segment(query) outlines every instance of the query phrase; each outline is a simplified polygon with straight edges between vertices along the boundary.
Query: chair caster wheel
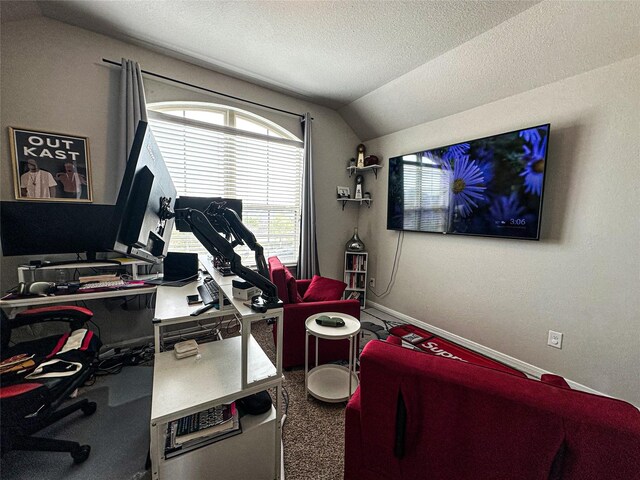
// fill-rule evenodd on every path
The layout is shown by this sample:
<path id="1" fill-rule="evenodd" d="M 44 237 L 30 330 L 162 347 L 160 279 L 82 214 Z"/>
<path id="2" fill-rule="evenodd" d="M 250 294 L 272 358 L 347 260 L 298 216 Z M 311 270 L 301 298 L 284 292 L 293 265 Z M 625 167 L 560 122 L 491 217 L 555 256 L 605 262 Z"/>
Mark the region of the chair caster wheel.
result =
<path id="1" fill-rule="evenodd" d="M 96 412 L 97 406 L 96 402 L 88 402 L 88 403 L 82 406 L 81 409 L 83 413 L 85 416 L 89 416 Z"/>
<path id="2" fill-rule="evenodd" d="M 82 445 L 72 451 L 71 455 L 75 464 L 80 464 L 87 460 L 89 456 L 91 449 L 90 445 Z"/>

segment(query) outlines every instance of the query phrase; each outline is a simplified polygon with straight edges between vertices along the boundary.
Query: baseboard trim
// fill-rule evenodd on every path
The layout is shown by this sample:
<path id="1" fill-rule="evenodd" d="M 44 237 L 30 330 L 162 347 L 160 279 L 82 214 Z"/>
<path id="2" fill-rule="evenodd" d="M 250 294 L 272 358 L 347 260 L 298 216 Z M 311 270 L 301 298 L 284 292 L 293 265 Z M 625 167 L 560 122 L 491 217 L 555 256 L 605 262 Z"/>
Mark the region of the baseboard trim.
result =
<path id="1" fill-rule="evenodd" d="M 445 330 L 409 316 L 372 301 L 367 301 L 367 308 L 371 307 L 393 316 L 417 327 L 424 328 L 430 332 L 467 348 L 516 369 L 521 371 L 530 377 L 538 379 L 544 374 L 551 374 L 553 373 L 490 348 L 449 332 Z M 565 379 L 572 389 L 603 396 L 611 397 L 611 396 L 571 380 L 565 377 Z"/>

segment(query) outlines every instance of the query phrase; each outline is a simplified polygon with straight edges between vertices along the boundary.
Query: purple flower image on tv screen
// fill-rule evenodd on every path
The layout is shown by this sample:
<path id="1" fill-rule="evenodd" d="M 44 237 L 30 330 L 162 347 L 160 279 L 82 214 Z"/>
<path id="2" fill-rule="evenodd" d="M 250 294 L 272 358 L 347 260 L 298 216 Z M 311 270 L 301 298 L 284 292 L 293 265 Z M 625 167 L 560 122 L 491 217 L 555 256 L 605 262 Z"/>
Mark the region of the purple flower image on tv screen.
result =
<path id="1" fill-rule="evenodd" d="M 463 218 L 468 216 L 478 207 L 478 203 L 482 203 L 485 199 L 483 192 L 486 190 L 484 175 L 473 160 L 469 160 L 469 155 L 465 154 L 469 148 L 469 143 L 449 147 L 443 154 L 441 161 L 441 166 L 443 170 L 447 172 L 450 179 L 450 187 L 453 198 L 453 207 Z"/>
<path id="2" fill-rule="evenodd" d="M 549 132 L 549 125 L 543 125 L 401 156 L 389 158 L 389 171 L 388 228 L 393 229 L 461 234 L 538 239 Z"/>

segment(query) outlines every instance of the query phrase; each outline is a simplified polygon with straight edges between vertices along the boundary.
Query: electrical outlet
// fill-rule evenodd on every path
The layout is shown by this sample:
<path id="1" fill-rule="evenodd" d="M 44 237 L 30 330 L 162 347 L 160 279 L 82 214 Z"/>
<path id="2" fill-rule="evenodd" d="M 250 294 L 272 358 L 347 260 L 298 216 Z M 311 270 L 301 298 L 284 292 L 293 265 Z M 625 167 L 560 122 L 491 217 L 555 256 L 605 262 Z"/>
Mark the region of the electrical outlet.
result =
<path id="1" fill-rule="evenodd" d="M 369 281 L 369 287 L 371 288 L 375 288 L 375 278 L 370 278 Z"/>
<path id="2" fill-rule="evenodd" d="M 548 333 L 548 340 L 547 344 L 552 347 L 556 348 L 561 349 L 562 347 L 563 334 L 555 331 L 549 330 Z"/>

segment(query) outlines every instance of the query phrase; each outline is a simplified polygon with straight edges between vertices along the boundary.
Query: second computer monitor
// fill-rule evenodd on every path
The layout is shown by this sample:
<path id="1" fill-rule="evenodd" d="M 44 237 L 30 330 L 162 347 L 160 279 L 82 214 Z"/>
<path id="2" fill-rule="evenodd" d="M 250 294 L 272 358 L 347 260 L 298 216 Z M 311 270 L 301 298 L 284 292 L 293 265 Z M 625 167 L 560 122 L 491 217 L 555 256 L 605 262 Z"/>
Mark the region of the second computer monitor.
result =
<path id="1" fill-rule="evenodd" d="M 211 203 L 223 203 L 225 207 L 235 211 L 242 220 L 242 199 L 232 199 L 220 197 L 207 197 L 181 196 L 176 199 L 175 210 L 180 209 L 189 208 L 203 212 L 208 208 Z M 190 232 L 191 230 L 187 222 L 177 219 L 175 225 L 177 230 L 183 232 Z"/>

